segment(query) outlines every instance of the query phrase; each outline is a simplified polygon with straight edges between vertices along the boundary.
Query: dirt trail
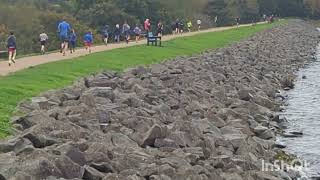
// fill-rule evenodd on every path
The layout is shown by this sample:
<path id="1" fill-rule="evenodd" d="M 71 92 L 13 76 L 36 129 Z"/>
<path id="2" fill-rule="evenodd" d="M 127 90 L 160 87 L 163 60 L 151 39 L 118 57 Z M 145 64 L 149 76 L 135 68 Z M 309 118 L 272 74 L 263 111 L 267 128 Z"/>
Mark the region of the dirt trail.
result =
<path id="1" fill-rule="evenodd" d="M 57 52 L 44 55 L 30 56 L 18 59 L 15 65 L 9 67 L 7 61 L 4 61 L 0 62 L 0 76 L 5 76 L 11 73 L 25 69 L 34 66 L 42 64 L 69 59 L 70 59 L 82 56 L 88 55 L 88 52 L 83 48 L 76 50 L 76 53 L 72 54 L 67 54 L 66 56 L 62 56 L 61 53 Z M 146 44 L 146 40 L 142 40 L 137 43 L 135 42 L 131 42 L 128 44 L 123 43 L 117 44 L 109 44 L 108 46 L 102 45 L 97 46 L 93 47 L 93 52 L 99 52 L 106 51 L 119 48 L 123 48 L 138 45 Z M 180 35 L 168 35 L 163 37 L 163 41 L 166 41 L 181 37 L 192 36 L 198 34 L 210 32 L 214 32 L 227 30 L 236 28 L 235 26 L 229 27 L 231 26 L 227 27 L 224 27 L 214 28 L 206 30 L 188 33 L 187 33 Z M 240 26 L 244 27 L 252 25 L 250 24 L 245 24 Z"/>

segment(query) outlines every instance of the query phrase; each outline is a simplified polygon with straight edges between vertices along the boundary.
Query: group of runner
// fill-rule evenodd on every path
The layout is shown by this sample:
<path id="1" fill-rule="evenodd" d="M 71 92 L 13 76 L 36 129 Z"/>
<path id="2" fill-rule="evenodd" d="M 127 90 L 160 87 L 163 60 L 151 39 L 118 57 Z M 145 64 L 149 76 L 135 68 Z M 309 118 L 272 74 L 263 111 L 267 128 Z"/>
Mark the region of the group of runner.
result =
<path id="1" fill-rule="evenodd" d="M 172 26 L 172 34 L 182 34 L 184 32 L 185 26 L 184 21 L 177 19 L 176 21 L 172 23 L 171 28 Z M 188 32 L 191 32 L 193 28 L 193 24 L 191 20 L 187 22 L 187 28 Z M 202 22 L 199 18 L 196 23 L 197 23 L 198 32 L 199 31 L 201 30 L 201 26 Z"/>
<path id="2" fill-rule="evenodd" d="M 135 36 L 135 40 L 137 43 L 142 35 L 148 35 L 148 33 L 152 31 L 151 28 L 152 27 L 150 19 L 146 19 L 143 24 L 143 29 L 138 24 L 133 28 L 125 21 L 121 29 L 119 24 L 116 24 L 112 32 L 109 25 L 104 25 L 100 31 L 103 41 L 107 45 L 112 34 L 113 34 L 115 43 L 120 43 L 120 38 L 122 34 L 126 43 L 129 43 L 131 36 Z M 75 52 L 76 44 L 78 39 L 76 34 L 75 29 L 72 29 L 70 24 L 65 20 L 63 20 L 58 24 L 57 31 L 61 42 L 60 47 L 60 52 L 65 56 L 67 51 L 70 51 L 71 54 Z M 10 34 L 7 40 L 7 45 L 9 58 L 8 62 L 10 66 L 15 63 L 15 60 L 17 52 L 16 37 L 14 36 L 14 32 L 10 32 Z M 92 46 L 94 39 L 92 31 L 87 31 L 83 37 L 84 46 L 86 50 L 90 53 L 92 52 Z M 43 31 L 39 36 L 40 46 L 40 51 L 42 55 L 46 53 L 46 46 L 50 37 Z M 173 34 L 180 34 L 184 32 L 185 25 L 182 20 L 177 19 L 173 24 L 172 27 Z M 163 22 L 159 21 L 156 26 L 156 36 L 162 36 L 164 31 L 164 27 Z M 187 28 L 190 33 L 193 27 L 192 21 L 187 21 Z M 196 21 L 198 27 L 197 28 L 199 31 L 201 28 L 201 21 L 200 19 Z M 145 34 L 142 33 L 144 29 Z"/>

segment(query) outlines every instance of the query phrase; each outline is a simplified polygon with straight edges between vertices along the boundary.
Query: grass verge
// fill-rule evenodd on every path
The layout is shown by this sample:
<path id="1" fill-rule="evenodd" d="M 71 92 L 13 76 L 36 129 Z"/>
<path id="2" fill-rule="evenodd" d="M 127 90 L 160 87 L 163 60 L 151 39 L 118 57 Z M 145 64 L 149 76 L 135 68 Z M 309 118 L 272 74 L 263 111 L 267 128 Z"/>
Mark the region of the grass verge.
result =
<path id="1" fill-rule="evenodd" d="M 41 65 L 14 73 L 0 78 L 0 138 L 7 136 L 10 132 L 10 127 L 9 118 L 14 111 L 18 103 L 25 99 L 35 96 L 42 92 L 52 89 L 60 88 L 69 85 L 78 78 L 93 73 L 108 69 L 111 70 L 121 71 L 127 68 L 139 65 L 147 65 L 161 62 L 165 60 L 179 56 L 188 56 L 200 53 L 205 50 L 219 48 L 248 37 L 258 32 L 273 26 L 269 24 L 264 24 L 250 27 L 242 27 L 238 29 L 226 30 L 227 31 L 206 33 L 193 36 L 180 38 L 169 41 L 163 43 L 164 47 L 161 48 L 142 45 L 119 49 L 115 49 L 110 51 L 97 53 L 69 60 L 62 61 Z"/>

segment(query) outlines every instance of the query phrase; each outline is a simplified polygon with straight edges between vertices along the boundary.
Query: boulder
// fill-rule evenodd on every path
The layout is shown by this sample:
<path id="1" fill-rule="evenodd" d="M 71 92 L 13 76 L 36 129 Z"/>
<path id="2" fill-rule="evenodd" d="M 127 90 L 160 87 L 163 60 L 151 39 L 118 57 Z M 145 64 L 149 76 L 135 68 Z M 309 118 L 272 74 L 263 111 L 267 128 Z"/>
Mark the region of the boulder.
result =
<path id="1" fill-rule="evenodd" d="M 157 125 L 152 126 L 149 131 L 145 134 L 142 140 L 141 145 L 143 147 L 147 146 L 151 146 L 154 147 L 155 145 L 155 140 L 158 139 L 165 138 L 165 133 L 164 129 L 160 126 L 156 124 Z"/>
<path id="2" fill-rule="evenodd" d="M 253 98 L 252 91 L 244 89 L 243 89 L 239 91 L 238 92 L 239 99 L 246 101 L 249 101 Z"/>
<path id="3" fill-rule="evenodd" d="M 105 176 L 104 174 L 95 169 L 91 167 L 88 167 L 88 166 L 84 168 L 84 173 L 82 179 L 85 180 L 102 180 Z"/>

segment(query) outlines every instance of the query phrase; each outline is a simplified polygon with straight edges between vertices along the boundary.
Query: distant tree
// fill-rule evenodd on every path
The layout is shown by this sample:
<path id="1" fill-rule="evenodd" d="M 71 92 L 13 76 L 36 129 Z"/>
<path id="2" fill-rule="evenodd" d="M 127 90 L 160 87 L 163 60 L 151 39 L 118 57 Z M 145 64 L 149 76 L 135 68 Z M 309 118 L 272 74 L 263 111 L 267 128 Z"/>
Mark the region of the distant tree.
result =
<path id="1" fill-rule="evenodd" d="M 263 14 L 267 15 L 274 14 L 278 14 L 279 10 L 278 4 L 278 0 L 258 0 L 260 12 L 260 15 L 264 15 Z"/>
<path id="2" fill-rule="evenodd" d="M 309 16 L 316 17 L 320 17 L 320 1 L 318 0 L 305 0 L 304 2 L 308 11 L 308 13 L 311 15 Z"/>
<path id="3" fill-rule="evenodd" d="M 217 17 L 218 19 L 217 23 L 219 24 L 217 25 L 224 25 L 231 21 L 229 15 L 228 17 L 227 9 L 227 5 L 224 0 L 210 0 L 208 3 L 207 7 L 205 11 L 205 13 L 212 17 L 213 18 Z"/>

